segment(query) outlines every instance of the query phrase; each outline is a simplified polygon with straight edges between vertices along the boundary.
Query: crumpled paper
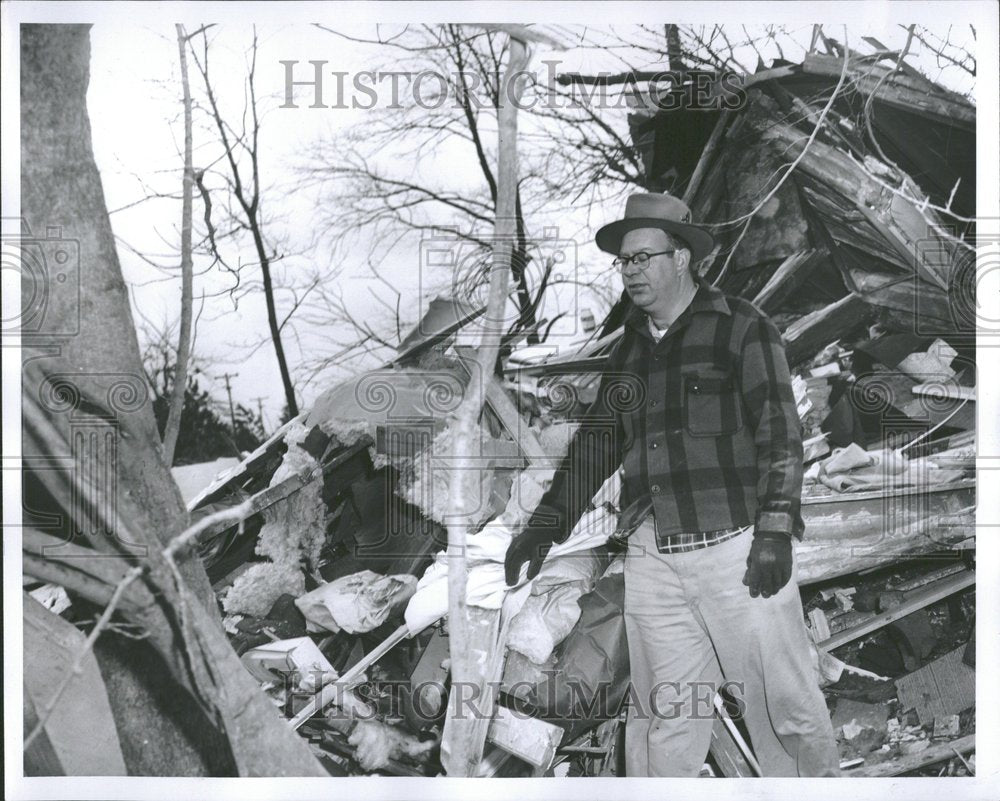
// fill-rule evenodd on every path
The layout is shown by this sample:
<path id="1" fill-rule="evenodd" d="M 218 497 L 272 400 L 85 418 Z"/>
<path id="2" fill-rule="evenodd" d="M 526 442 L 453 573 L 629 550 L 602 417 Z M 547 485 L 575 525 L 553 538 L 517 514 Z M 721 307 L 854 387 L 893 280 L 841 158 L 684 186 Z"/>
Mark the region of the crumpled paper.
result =
<path id="1" fill-rule="evenodd" d="M 306 619 L 308 629 L 312 631 L 323 629 L 336 632 L 342 629 L 351 633 L 369 632 L 384 623 L 393 607 L 409 599 L 416 592 L 417 578 L 406 574 L 383 576 L 368 570 L 364 570 L 335 580 L 299 597 L 295 603 Z"/>

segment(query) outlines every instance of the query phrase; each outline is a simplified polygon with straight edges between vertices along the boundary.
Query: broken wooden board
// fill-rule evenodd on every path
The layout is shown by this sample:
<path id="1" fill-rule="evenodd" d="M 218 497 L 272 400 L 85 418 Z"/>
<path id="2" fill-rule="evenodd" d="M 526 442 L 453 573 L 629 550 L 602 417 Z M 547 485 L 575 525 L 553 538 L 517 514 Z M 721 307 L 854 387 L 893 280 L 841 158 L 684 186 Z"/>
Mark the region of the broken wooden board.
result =
<path id="1" fill-rule="evenodd" d="M 374 443 L 370 436 L 364 434 L 358 441 L 338 452 L 336 456 L 325 463 L 317 462 L 302 469 L 275 484 L 264 489 L 249 498 L 249 504 L 240 522 L 242 522 L 287 498 L 313 481 L 334 470 Z M 228 519 L 208 527 L 203 532 L 199 538 L 204 542 L 219 533 L 240 524 L 231 519 Z"/>
<path id="2" fill-rule="evenodd" d="M 286 422 L 263 443 L 236 465 L 217 477 L 207 486 L 186 502 L 186 508 L 191 511 L 206 503 L 213 502 L 223 497 L 226 491 L 240 486 L 246 478 L 264 465 L 270 457 L 274 457 L 282 446 L 285 435 L 292 426 L 303 422 L 306 415 L 300 415 Z"/>
<path id="3" fill-rule="evenodd" d="M 485 387 L 485 402 L 497 416 L 520 450 L 528 460 L 531 467 L 558 467 L 558 461 L 547 454 L 534 432 L 528 426 L 527 422 L 495 376 L 490 376 Z M 473 379 L 478 371 L 475 353 L 472 348 L 457 346 L 455 352 Z"/>
<path id="4" fill-rule="evenodd" d="M 914 592 L 899 605 L 873 617 L 856 626 L 841 632 L 818 643 L 819 647 L 828 651 L 864 636 L 927 606 L 975 584 L 976 576 L 975 571 L 963 571 L 957 575 L 944 578 Z"/>
<path id="5" fill-rule="evenodd" d="M 854 294 L 848 294 L 844 298 L 806 315 L 792 323 L 782 334 L 785 345 L 788 363 L 793 366 L 812 356 L 829 343 L 842 338 L 865 321 L 870 315 L 869 308 L 863 300 Z"/>
<path id="6" fill-rule="evenodd" d="M 24 775 L 109 776 L 125 776 L 127 772 L 108 696 L 95 656 L 90 651 L 81 661 L 81 668 L 53 709 L 44 726 L 42 734 L 24 753 Z M 49 611 L 29 595 L 23 594 L 25 735 L 33 730 L 62 681 L 69 674 L 86 638 L 78 629 L 63 618 Z"/>
<path id="7" fill-rule="evenodd" d="M 896 680 L 897 696 L 902 710 L 915 709 L 921 724 L 932 723 L 935 718 L 958 713 L 975 705 L 975 670 L 967 666 L 962 660 L 965 649 L 963 645 L 920 669 Z"/>
<path id="8" fill-rule="evenodd" d="M 933 744 L 922 751 L 909 755 L 904 755 L 892 760 L 861 767 L 845 772 L 844 777 L 866 777 L 870 778 L 895 776 L 953 758 L 958 754 L 965 754 L 975 749 L 975 735 L 971 734 L 955 740 Z"/>
<path id="9" fill-rule="evenodd" d="M 551 765 L 564 733 L 562 728 L 537 718 L 527 717 L 502 706 L 498 706 L 488 729 L 487 740 L 532 765 L 540 771 L 546 771 Z"/>
<path id="10" fill-rule="evenodd" d="M 926 79 L 918 79 L 895 71 L 893 67 L 877 64 L 866 65 L 853 65 L 854 69 L 849 70 L 852 85 L 856 91 L 866 95 L 874 94 L 878 101 L 910 112 L 929 115 L 953 125 L 958 124 L 975 126 L 977 108 L 960 96 L 935 85 L 936 92 L 928 92 Z M 843 58 L 815 53 L 806 53 L 801 66 L 802 71 L 809 74 L 839 77 L 843 68 Z"/>
<path id="11" fill-rule="evenodd" d="M 821 496 L 803 496 L 801 511 L 805 526 L 804 540 L 796 545 L 798 584 L 806 584 L 874 568 L 910 556 L 947 549 L 953 545 L 975 535 L 975 479 L 967 479 L 946 487 L 916 487 L 890 492 L 833 493 Z"/>
<path id="12" fill-rule="evenodd" d="M 891 191 L 872 177 L 861 165 L 839 149 L 816 140 L 812 142 L 797 168 L 841 195 L 852 203 L 857 211 L 883 236 L 885 240 L 923 280 L 947 290 L 956 259 L 963 246 L 929 232 L 932 225 L 944 230 L 940 220 L 931 209 L 917 207 L 923 198 L 912 199 Z M 805 140 L 798 128 L 762 114 L 755 124 L 762 139 L 772 141 L 788 159 L 799 157 L 805 146 Z"/>
<path id="13" fill-rule="evenodd" d="M 850 267 L 848 273 L 855 292 L 873 307 L 877 307 L 888 320 L 904 321 L 899 330 L 920 334 L 935 335 L 974 330 L 974 316 L 940 288 L 921 280 L 915 275 L 899 275 Z"/>
<path id="14" fill-rule="evenodd" d="M 326 685 L 303 706 L 290 721 L 291 729 L 299 729 L 309 718 L 318 713 L 331 704 L 342 702 L 344 693 L 363 681 L 365 671 L 396 645 L 411 634 L 405 622 L 395 629 L 386 639 L 340 676 L 336 681 Z"/>
<path id="15" fill-rule="evenodd" d="M 791 254 L 783 261 L 753 299 L 753 303 L 766 313 L 771 314 L 807 279 L 811 267 L 827 255 L 825 249 L 812 248 Z"/>
<path id="16" fill-rule="evenodd" d="M 739 743 L 718 713 L 714 717 L 710 747 L 710 753 L 723 776 L 729 778 L 752 777 L 758 776 L 745 755 L 743 748 L 747 743 Z"/>

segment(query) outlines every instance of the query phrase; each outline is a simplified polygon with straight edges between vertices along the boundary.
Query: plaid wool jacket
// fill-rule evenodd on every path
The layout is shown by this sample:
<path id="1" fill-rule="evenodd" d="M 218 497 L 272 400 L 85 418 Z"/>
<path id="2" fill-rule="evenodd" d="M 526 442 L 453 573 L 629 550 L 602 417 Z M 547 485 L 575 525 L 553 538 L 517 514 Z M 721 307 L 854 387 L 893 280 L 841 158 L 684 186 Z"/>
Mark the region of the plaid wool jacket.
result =
<path id="1" fill-rule="evenodd" d="M 780 532 L 801 538 L 804 527 L 800 513 L 803 455 L 801 429 L 782 340 L 774 324 L 751 303 L 725 294 L 701 280 L 694 299 L 657 343 L 648 329 L 646 313 L 633 306 L 627 315 L 625 333 L 610 356 L 596 399 L 588 410 L 538 511 L 556 521 L 563 534 L 568 533 L 601 485 L 621 464 L 625 470 L 620 508 L 648 496 L 652 501 L 659 549 L 668 550 L 689 534 L 752 525 L 759 531 Z"/>

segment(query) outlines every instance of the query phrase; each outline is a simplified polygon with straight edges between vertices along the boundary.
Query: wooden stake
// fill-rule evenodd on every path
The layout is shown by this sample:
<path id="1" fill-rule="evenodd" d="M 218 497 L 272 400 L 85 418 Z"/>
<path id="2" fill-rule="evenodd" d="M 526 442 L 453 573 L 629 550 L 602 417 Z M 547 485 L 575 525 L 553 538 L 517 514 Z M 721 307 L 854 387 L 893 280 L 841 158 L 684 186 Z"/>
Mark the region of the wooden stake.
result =
<path id="1" fill-rule="evenodd" d="M 453 691 L 477 686 L 484 703 L 478 708 L 488 710 L 492 708 L 487 696 L 494 691 L 481 668 L 473 664 L 466 595 L 467 575 L 465 552 L 468 521 L 465 499 L 472 496 L 472 482 L 478 478 L 479 465 L 471 462 L 473 432 L 485 399 L 485 383 L 493 374 L 498 355 L 508 291 L 511 257 L 515 234 L 517 167 L 517 107 L 523 85 L 520 74 L 529 60 L 524 41 L 511 37 L 508 64 L 501 87 L 498 116 L 499 141 L 498 156 L 498 189 L 489 295 L 478 354 L 478 373 L 469 384 L 467 397 L 459 411 L 453 440 L 454 458 L 449 490 L 452 513 L 448 526 L 448 578 L 450 650 Z M 474 776 L 485 745 L 485 726 L 477 726 L 477 714 L 453 715 L 459 705 L 449 704 L 449 721 L 442 742 L 442 763 L 449 776 Z"/>

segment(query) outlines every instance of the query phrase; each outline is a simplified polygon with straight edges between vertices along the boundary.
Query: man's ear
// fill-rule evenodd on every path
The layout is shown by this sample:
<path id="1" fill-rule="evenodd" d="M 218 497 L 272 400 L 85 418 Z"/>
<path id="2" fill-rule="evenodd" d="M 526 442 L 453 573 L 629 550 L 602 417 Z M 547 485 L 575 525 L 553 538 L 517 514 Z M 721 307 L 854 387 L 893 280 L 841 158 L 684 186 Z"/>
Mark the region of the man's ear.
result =
<path id="1" fill-rule="evenodd" d="M 688 271 L 691 257 L 691 252 L 686 248 L 680 248 L 676 251 L 675 258 L 675 263 L 677 267 L 679 276 Z"/>

